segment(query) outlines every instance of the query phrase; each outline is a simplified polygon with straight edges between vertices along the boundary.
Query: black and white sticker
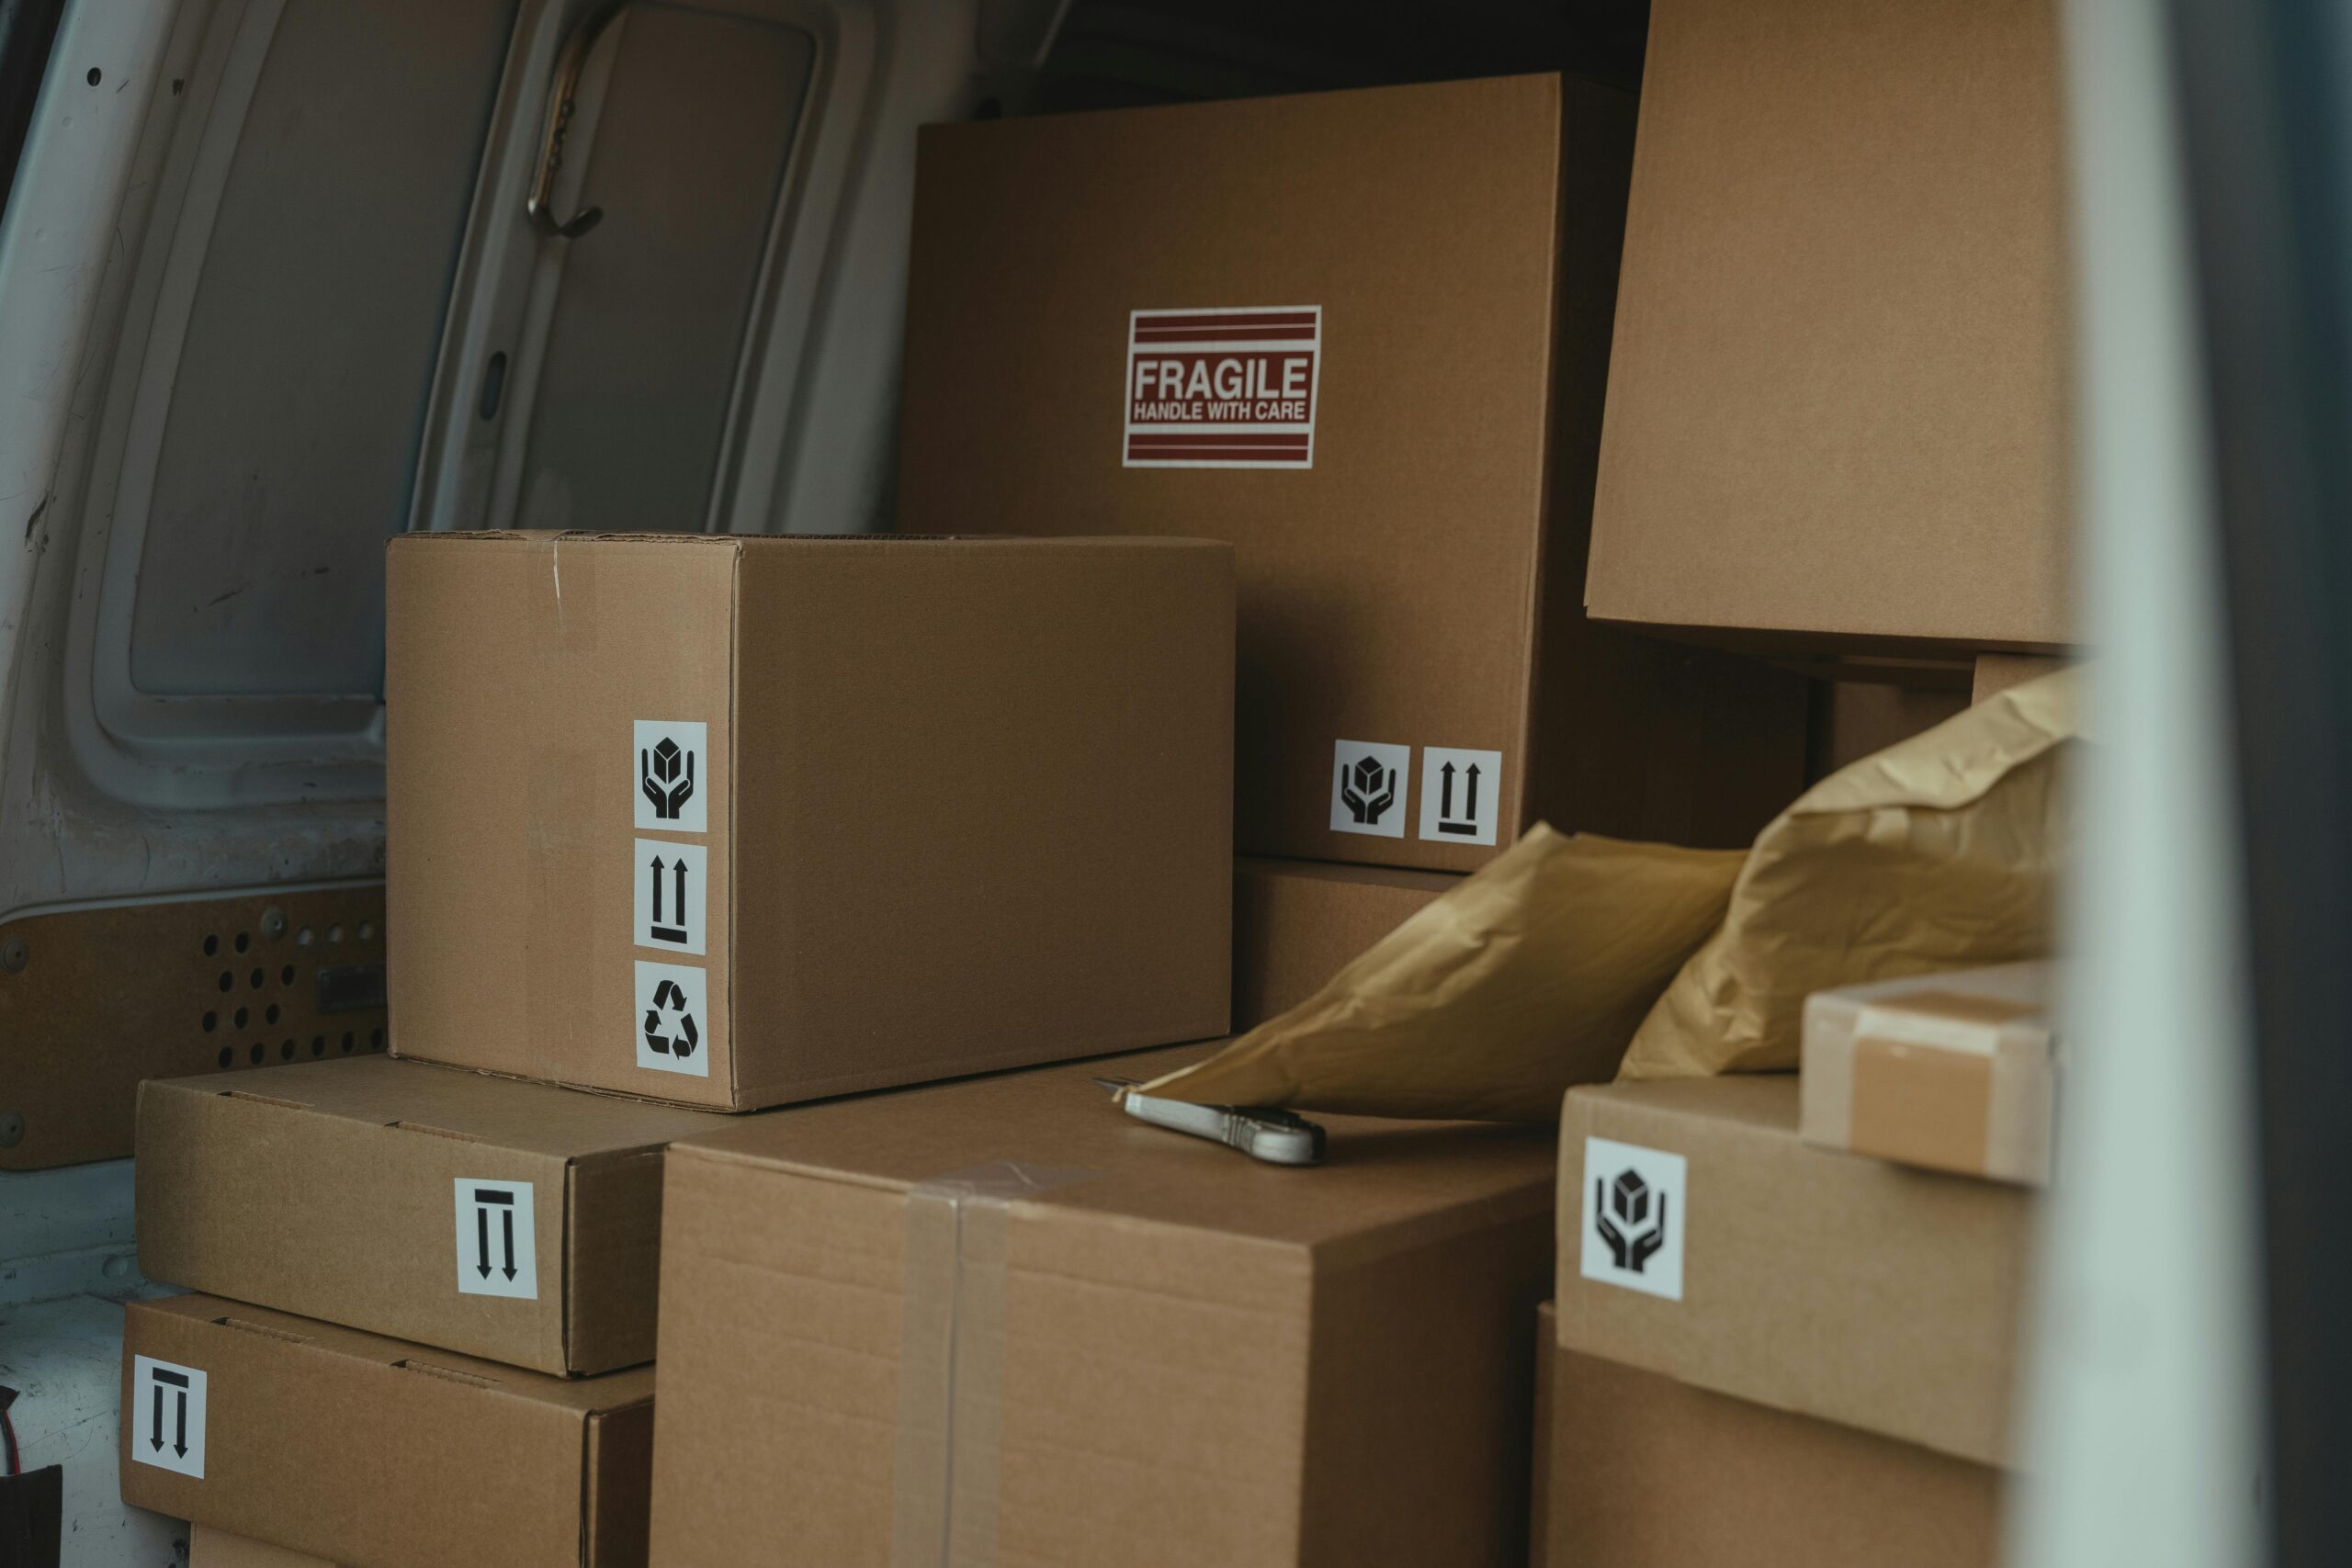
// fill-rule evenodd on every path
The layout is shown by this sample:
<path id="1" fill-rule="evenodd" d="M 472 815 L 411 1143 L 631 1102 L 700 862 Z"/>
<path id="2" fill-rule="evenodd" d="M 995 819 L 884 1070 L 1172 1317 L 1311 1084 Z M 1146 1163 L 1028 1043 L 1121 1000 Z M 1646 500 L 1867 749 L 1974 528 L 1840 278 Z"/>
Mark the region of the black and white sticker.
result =
<path id="1" fill-rule="evenodd" d="M 703 846 L 638 838 L 635 841 L 635 940 L 639 946 L 698 955 L 705 953 L 705 920 L 707 850 Z"/>
<path id="2" fill-rule="evenodd" d="M 631 765 L 635 795 L 635 824 L 638 829 L 693 833 L 707 832 L 709 776 L 707 723 L 699 721 L 636 721 L 633 725 Z"/>
<path id="3" fill-rule="evenodd" d="M 703 1046 L 707 1024 L 706 972 L 699 968 L 639 960 L 635 963 L 637 1020 L 635 1057 L 639 1067 L 706 1077 L 709 1076 L 708 1053 Z"/>
<path id="4" fill-rule="evenodd" d="M 1589 1135 L 1585 1142 L 1580 1269 L 1582 1277 L 1679 1302 L 1683 1292 L 1684 1235 L 1687 1224 L 1687 1161 L 1679 1155 Z"/>
<path id="5" fill-rule="evenodd" d="M 1329 823 L 1332 831 L 1403 839 L 1411 766 L 1411 748 L 1407 745 L 1342 740 L 1336 743 Z"/>
<path id="6" fill-rule="evenodd" d="M 133 1460 L 200 1480 L 204 1477 L 206 1415 L 208 1374 L 203 1371 L 136 1354 L 132 1387 L 130 1454 Z"/>
<path id="7" fill-rule="evenodd" d="M 1419 791 L 1419 838 L 1482 845 L 1495 845 L 1502 759 L 1500 751 L 1423 747 Z"/>
<path id="8" fill-rule="evenodd" d="M 530 1300 L 537 1300 L 533 1188 L 529 1182 L 455 1179 L 457 1275 L 459 1293 Z"/>

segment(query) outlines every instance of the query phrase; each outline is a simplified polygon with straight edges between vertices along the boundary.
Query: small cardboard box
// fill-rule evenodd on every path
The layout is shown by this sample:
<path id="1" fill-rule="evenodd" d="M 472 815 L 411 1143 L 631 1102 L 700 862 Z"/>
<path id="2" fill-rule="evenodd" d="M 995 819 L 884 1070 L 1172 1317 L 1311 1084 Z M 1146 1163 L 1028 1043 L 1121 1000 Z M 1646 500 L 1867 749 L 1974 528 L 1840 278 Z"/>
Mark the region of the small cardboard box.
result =
<path id="1" fill-rule="evenodd" d="M 355 1568 L 631 1568 L 644 1562 L 655 1377 L 648 1367 L 582 1381 L 552 1378 L 202 1294 L 125 1306 L 119 1479 L 123 1502 Z"/>
<path id="2" fill-rule="evenodd" d="M 1690 1568 L 1692 1564 L 1736 1563 L 1762 1568 L 1989 1568 L 1997 1562 L 2001 1472 L 1922 1448 L 1680 1383 L 1670 1378 L 1557 1348 L 1553 1307 L 1547 1303 L 1539 1327 L 1532 1568 Z"/>
<path id="3" fill-rule="evenodd" d="M 1532 1369 L 1524 1326 L 1547 1285 L 1553 1130 L 1329 1119 L 1332 1156 L 1318 1169 L 1280 1168 L 1124 1115 L 1091 1077 L 1104 1068 L 1145 1079 L 1204 1055 L 1192 1047 L 803 1108 L 672 1146 L 665 1204 L 654 1556 L 662 1563 L 762 1563 L 883 1568 L 895 1562 L 1258 1568 L 1515 1562 L 1523 1558 Z"/>
<path id="4" fill-rule="evenodd" d="M 2054 999 L 2055 966 L 2049 963 L 2027 963 L 1839 988 L 1808 997 L 1804 1020 L 1801 1129 L 1806 1143 L 1930 1168 L 2035 1185 L 2046 1184 L 2051 1169 L 2057 1066 L 2050 1011 Z"/>
<path id="5" fill-rule="evenodd" d="M 1243 853 L 1467 872 L 1533 820 L 1633 839 L 1741 845 L 1802 788 L 1803 683 L 1779 671 L 1587 626 L 1581 585 L 1633 124 L 1628 95 L 1557 76 L 1528 76 L 928 127 L 922 132 L 910 269 L 899 510 L 900 526 L 930 531 L 1000 516 L 1036 533 L 1214 534 L 1236 546 L 1241 590 L 1237 843 Z"/>
<path id="6" fill-rule="evenodd" d="M 340 1568 L 329 1561 L 198 1524 L 191 1529 L 187 1568 Z"/>
<path id="7" fill-rule="evenodd" d="M 1798 1086 L 1793 1074 L 1617 1084 L 1568 1091 L 1561 1134 L 1557 1323 L 1560 1347 L 1724 1394 L 1882 1435 L 1981 1464 L 2008 1464 L 2008 1416 L 2031 1204 L 2027 1190 L 1814 1148 L 1798 1138 Z"/>
<path id="8" fill-rule="evenodd" d="M 1228 1012 L 1234 586 L 1230 547 L 1197 540 L 538 536 L 403 536 L 389 558 L 389 987 L 394 1054 L 730 1111 L 1221 1033 Z"/>
<path id="9" fill-rule="evenodd" d="M 2078 640 L 2071 597 L 2065 147 L 2056 6 L 2047 0 L 1657 0 L 1652 8 L 1596 492 L 1587 603 L 1593 616 L 1737 646 L 1829 651 L 2051 650 Z"/>
<path id="10" fill-rule="evenodd" d="M 662 1145 L 709 1127 L 708 1113 L 376 1056 L 141 1084 L 136 1166 L 138 1247 L 142 1271 L 170 1283 L 553 1374 L 603 1372 L 653 1359 Z"/>
<path id="11" fill-rule="evenodd" d="M 1234 865 L 1234 1030 L 1242 1032 L 1289 1010 L 1321 988 L 1337 972 L 1423 907 L 1461 883 L 1459 874 L 1319 863 L 1244 858 Z"/>

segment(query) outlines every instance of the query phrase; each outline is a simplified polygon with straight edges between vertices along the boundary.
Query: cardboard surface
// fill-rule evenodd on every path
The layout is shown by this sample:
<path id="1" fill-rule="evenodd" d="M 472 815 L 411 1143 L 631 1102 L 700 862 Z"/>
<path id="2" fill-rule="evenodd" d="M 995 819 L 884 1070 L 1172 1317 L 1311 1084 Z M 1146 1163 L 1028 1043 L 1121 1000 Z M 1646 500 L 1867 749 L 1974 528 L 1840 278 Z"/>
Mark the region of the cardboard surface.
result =
<path id="1" fill-rule="evenodd" d="M 2078 639 L 2070 596 L 2064 146 L 2055 5 L 2038 0 L 1657 0 L 1651 18 L 1595 504 L 1587 602 L 1593 615 L 1746 645 L 2053 649 Z"/>
<path id="2" fill-rule="evenodd" d="M 358 1568 L 620 1568 L 643 1562 L 654 1374 L 643 1368 L 590 1380 L 560 1380 L 209 1296 L 189 1295 L 125 1305 L 121 1493 L 125 1503 Z M 177 1391 L 150 1378 L 145 1361 L 192 1383 L 184 1432 Z"/>
<path id="3" fill-rule="evenodd" d="M 1459 883 L 1458 875 L 1411 870 L 1245 857 L 1235 863 L 1233 1029 L 1240 1032 L 1289 1010 L 1318 990 L 1345 965 L 1413 914 Z"/>
<path id="4" fill-rule="evenodd" d="M 2026 655 L 1984 655 L 1973 662 L 1971 701 L 1981 702 L 2011 687 L 2055 671 L 2065 667 L 2069 660 L 2059 658 Z"/>
<path id="5" fill-rule="evenodd" d="M 1792 1075 L 1765 1075 L 1574 1089 L 1566 1098 L 1561 1141 L 1557 1315 L 1560 1346 L 1756 1403 L 1870 1431 L 1980 1463 L 2009 1463 L 2008 1418 L 2031 1207 L 2026 1190 L 1815 1148 L 1798 1140 L 1798 1086 Z M 1617 1266 L 1593 1217 L 1597 1200 L 1616 1205 L 1630 1259 L 1648 1234 L 1663 1235 L 1635 1272 Z M 1644 1177 L 1647 1199 L 1619 1205 L 1616 1186 L 1629 1168 Z"/>
<path id="6" fill-rule="evenodd" d="M 796 1110 L 673 1146 L 667 1180 L 654 1561 L 673 1564 L 758 1561 L 844 1567 L 919 1562 L 1170 1564 L 1516 1563 L 1523 1557 L 1530 1368 L 1522 1326 L 1545 1287 L 1553 1142 L 1545 1131 L 1330 1119 L 1330 1162 L 1314 1169 L 1279 1168 L 1120 1114 L 1092 1075 L 1149 1077 L 1203 1053 L 1191 1046 Z"/>
<path id="7" fill-rule="evenodd" d="M 390 988 L 394 1054 L 658 1099 L 734 1110 L 1224 1032 L 1229 1001 L 1233 594 L 1231 550 L 1201 541 L 427 535 L 394 539 L 390 551 L 389 638 Z"/>
<path id="8" fill-rule="evenodd" d="M 921 143 L 910 291 L 899 511 L 901 527 L 933 531 L 997 518 L 1039 533 L 1214 534 L 1236 546 L 1240 589 L 1237 845 L 1244 853 L 1466 872 L 1533 820 L 1641 840 L 1738 844 L 1800 788 L 1802 686 L 1780 672 L 1588 626 L 1581 610 L 1587 530 L 1630 148 L 1632 105 L 1624 94 L 1553 76 L 1529 76 L 925 128 Z M 1305 463 L 1232 467 L 1234 448 L 1200 447 L 1202 468 L 1130 461 L 1136 412 L 1162 409 L 1161 367 L 1214 374 L 1229 358 L 1235 386 L 1250 366 L 1297 367 L 1312 395 L 1311 446 Z M 1482 764 L 1476 835 L 1441 830 L 1446 761 Z M 1343 768 L 1374 764 L 1363 825 L 1341 794 Z M 1282 440 L 1281 432 L 1201 430 L 1197 440 Z M 1207 386 L 1194 412 L 1215 425 L 1228 398 Z M 1222 324 L 1170 325 L 1190 311 Z"/>
<path id="9" fill-rule="evenodd" d="M 1821 777 L 1911 738 L 1951 717 L 1970 705 L 1967 693 L 1875 682 L 1840 681 L 1828 683 L 1821 734 L 1816 737 L 1816 773 Z"/>
<path id="10" fill-rule="evenodd" d="M 1990 1568 L 1998 1561 L 2000 1472 L 1910 1445 L 1680 1384 L 1668 1378 L 1555 1348 L 1552 1306 L 1547 1303 L 1539 1325 L 1536 1498 L 1531 1561 L 1534 1568 L 1682 1568 L 1724 1562 L 1773 1568 Z"/>
<path id="11" fill-rule="evenodd" d="M 137 1213 L 141 1269 L 155 1280 L 551 1373 L 596 1373 L 652 1359 L 662 1145 L 709 1127 L 709 1113 L 373 1056 L 259 1070 L 234 1077 L 148 1081 L 141 1089 Z M 364 1174 L 364 1180 L 326 1179 L 330 1173 Z"/>
<path id="12" fill-rule="evenodd" d="M 2048 1183 L 2052 1156 L 2057 1066 L 2051 1017 L 2056 970 L 2050 963 L 2028 963 L 1818 992 L 1805 1005 L 1801 1133 L 1807 1143 L 1916 1166 L 2034 1185 Z"/>
<path id="13" fill-rule="evenodd" d="M 328 1561 L 198 1524 L 191 1529 L 187 1568 L 339 1568 Z"/>

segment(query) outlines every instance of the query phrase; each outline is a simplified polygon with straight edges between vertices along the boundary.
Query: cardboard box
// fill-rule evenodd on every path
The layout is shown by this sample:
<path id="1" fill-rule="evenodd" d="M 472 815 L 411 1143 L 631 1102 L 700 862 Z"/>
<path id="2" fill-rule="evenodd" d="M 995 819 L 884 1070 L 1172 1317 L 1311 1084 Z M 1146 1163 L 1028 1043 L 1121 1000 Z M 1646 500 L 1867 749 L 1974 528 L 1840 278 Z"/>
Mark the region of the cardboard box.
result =
<path id="1" fill-rule="evenodd" d="M 1693 1564 L 1736 1563 L 1766 1568 L 1990 1568 L 1998 1561 L 2000 1472 L 1917 1447 L 1686 1385 L 1666 1377 L 1556 1348 L 1553 1308 L 1547 1303 L 1539 1326 L 1536 1497 L 1531 1561 L 1535 1568 L 1688 1568 Z"/>
<path id="2" fill-rule="evenodd" d="M 120 1483 L 123 1502 L 356 1568 L 620 1568 L 644 1562 L 654 1382 L 650 1367 L 590 1380 L 558 1379 L 200 1294 L 125 1305 Z"/>
<path id="3" fill-rule="evenodd" d="M 652 1359 L 663 1145 L 709 1127 L 710 1114 L 377 1056 L 261 1069 L 234 1077 L 148 1081 L 141 1087 L 136 1173 L 139 1260 L 149 1278 L 553 1374 L 601 1372 Z"/>
<path id="4" fill-rule="evenodd" d="M 199 1524 L 191 1528 L 187 1568 L 340 1568 L 330 1561 L 262 1542 Z"/>
<path id="5" fill-rule="evenodd" d="M 1965 710 L 1970 701 L 1966 692 L 1855 681 L 1826 682 L 1816 745 L 1815 777 L 1822 777 L 1925 731 Z"/>
<path id="6" fill-rule="evenodd" d="M 1456 874 L 1389 868 L 1244 858 L 1234 865 L 1234 1030 L 1243 1031 L 1289 1010 L 1314 994 L 1345 965 L 1463 879 Z"/>
<path id="7" fill-rule="evenodd" d="M 2051 0 L 1657 0 L 1652 9 L 1596 495 L 1587 602 L 1593 615 L 1743 647 L 2052 650 L 2078 639 L 2070 595 L 2064 142 L 2056 8 Z"/>
<path id="8" fill-rule="evenodd" d="M 1229 1003 L 1233 591 L 1231 550 L 1200 540 L 568 536 L 542 534 L 397 537 L 389 560 L 389 984 L 394 1054 L 548 1080 L 735 1110 L 1224 1032 Z"/>
<path id="9" fill-rule="evenodd" d="M 2056 972 L 2050 963 L 2027 963 L 1839 988 L 1807 998 L 1804 1023 L 1801 1132 L 1807 1144 L 1931 1168 L 2033 1185 L 2047 1183 L 2052 1161 L 2056 1066 L 2052 1020 Z"/>
<path id="10" fill-rule="evenodd" d="M 1984 655 L 1974 660 L 1971 701 L 1980 703 L 2011 687 L 2066 669 L 2073 660 L 2062 658 L 2022 655 Z"/>
<path id="11" fill-rule="evenodd" d="M 911 1561 L 1153 1565 L 1515 1564 L 1524 1558 L 1531 1368 L 1524 1326 L 1547 1285 L 1552 1130 L 1329 1119 L 1332 1156 L 1319 1169 L 1280 1168 L 1121 1114 L 1091 1077 L 1105 1069 L 1147 1078 L 1204 1054 L 1193 1047 L 806 1108 L 672 1146 L 667 1181 L 653 1557 L 665 1565 L 758 1562 L 844 1568 Z"/>
<path id="12" fill-rule="evenodd" d="M 1868 1431 L 1981 1464 L 2009 1463 L 2008 1419 L 2030 1208 L 2028 1191 L 1815 1148 L 1798 1139 L 1799 1085 L 1790 1074 L 1572 1089 L 1566 1099 L 1561 1144 L 1557 1316 L 1560 1347 L 1754 1403 Z"/>
<path id="13" fill-rule="evenodd" d="M 910 288 L 899 510 L 900 526 L 931 531 L 1001 516 L 1037 533 L 1214 534 L 1237 547 L 1241 602 L 1236 843 L 1245 854 L 1468 871 L 1533 820 L 1640 840 L 1741 844 L 1802 787 L 1802 687 L 1783 673 L 1589 627 L 1581 612 L 1588 525 L 1631 141 L 1632 100 L 1612 89 L 1532 76 L 930 127 L 922 132 Z"/>

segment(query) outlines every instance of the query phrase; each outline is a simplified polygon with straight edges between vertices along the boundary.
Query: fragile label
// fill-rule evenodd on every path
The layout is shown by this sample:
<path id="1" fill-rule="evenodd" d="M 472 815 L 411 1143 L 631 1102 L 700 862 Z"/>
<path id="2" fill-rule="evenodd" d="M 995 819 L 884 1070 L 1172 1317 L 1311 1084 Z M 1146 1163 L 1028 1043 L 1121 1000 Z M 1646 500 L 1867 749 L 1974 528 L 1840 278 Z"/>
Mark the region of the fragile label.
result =
<path id="1" fill-rule="evenodd" d="M 1410 745 L 1340 740 L 1336 743 L 1329 827 L 1334 831 L 1403 839 L 1411 765 Z"/>
<path id="2" fill-rule="evenodd" d="M 533 1189 L 529 1182 L 455 1179 L 457 1275 L 459 1293 L 531 1300 L 537 1299 Z"/>
<path id="3" fill-rule="evenodd" d="M 1319 367 L 1320 306 L 1230 308 L 1131 311 L 1126 373 L 1124 465 L 1132 468 L 1311 468 Z"/>
<path id="4" fill-rule="evenodd" d="M 638 829 L 703 834 L 707 829 L 708 765 L 707 723 L 699 721 L 637 721 L 633 723 L 632 779 L 635 788 L 635 824 Z"/>
<path id="5" fill-rule="evenodd" d="M 1582 1277 L 1673 1300 L 1682 1299 L 1687 1159 L 1676 1154 L 1589 1135 L 1585 1143 L 1583 1214 L 1580 1269 Z"/>
<path id="6" fill-rule="evenodd" d="M 204 1371 L 138 1355 L 134 1357 L 131 1418 L 135 1423 L 130 1449 L 131 1459 L 200 1480 L 204 1477 L 208 1376 Z"/>
<path id="7" fill-rule="evenodd" d="M 704 921 L 707 849 L 700 845 L 640 839 L 635 840 L 635 933 L 638 946 L 700 955 L 706 952 Z"/>
<path id="8" fill-rule="evenodd" d="M 1429 747 L 1422 748 L 1419 837 L 1426 839 L 1491 846 L 1497 842 L 1497 798 L 1499 793 L 1502 758 L 1499 751 Z"/>
<path id="9" fill-rule="evenodd" d="M 637 1010 L 636 1062 L 639 1067 L 707 1077 L 709 1074 L 708 1053 L 703 1047 L 703 1033 L 707 1019 L 705 971 L 699 968 L 638 960 L 635 964 Z"/>

